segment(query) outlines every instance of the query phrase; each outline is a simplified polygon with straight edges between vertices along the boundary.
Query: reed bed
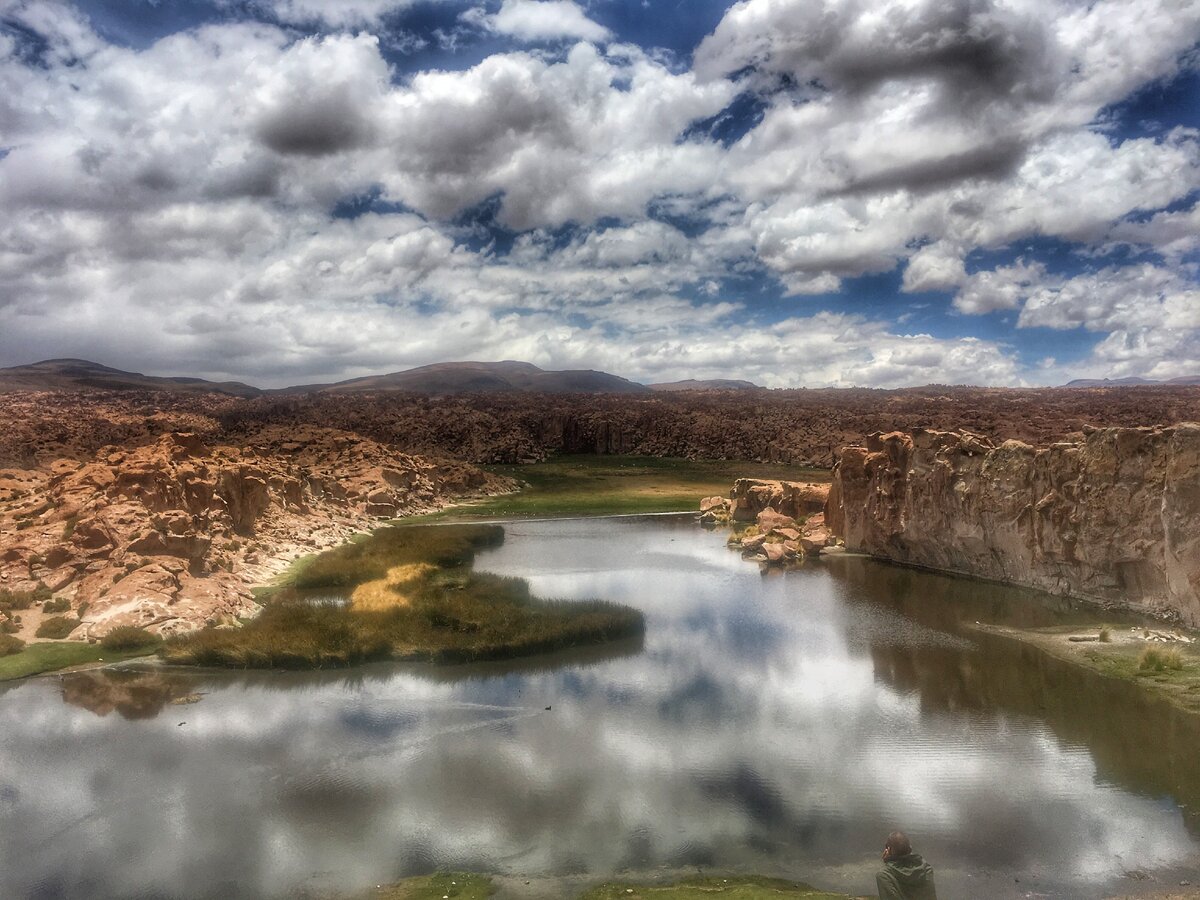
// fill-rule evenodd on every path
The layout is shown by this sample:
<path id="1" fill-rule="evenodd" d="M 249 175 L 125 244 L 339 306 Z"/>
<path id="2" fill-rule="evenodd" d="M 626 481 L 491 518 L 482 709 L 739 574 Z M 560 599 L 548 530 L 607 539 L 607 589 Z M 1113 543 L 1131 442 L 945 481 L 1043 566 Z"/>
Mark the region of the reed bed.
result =
<path id="1" fill-rule="evenodd" d="M 349 605 L 320 604 L 282 599 L 269 603 L 258 617 L 239 628 L 213 628 L 168 641 L 162 655 L 171 663 L 236 668 L 335 668 L 379 660 L 421 660 L 459 662 L 516 657 L 641 635 L 645 625 L 640 611 L 599 600 L 565 602 L 533 597 L 524 580 L 472 572 L 469 565 L 476 548 L 503 540 L 503 530 L 497 526 L 448 526 L 444 527 L 385 529 L 366 541 L 348 545 L 316 558 L 293 578 L 296 586 L 358 586 Z"/>

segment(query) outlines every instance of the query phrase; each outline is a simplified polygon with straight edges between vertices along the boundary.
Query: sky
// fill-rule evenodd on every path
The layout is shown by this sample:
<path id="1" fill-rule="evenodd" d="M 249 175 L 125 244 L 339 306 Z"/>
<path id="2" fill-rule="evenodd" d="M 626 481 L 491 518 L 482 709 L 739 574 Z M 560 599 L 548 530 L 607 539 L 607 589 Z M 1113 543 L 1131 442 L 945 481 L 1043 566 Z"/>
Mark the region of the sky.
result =
<path id="1" fill-rule="evenodd" d="M 439 361 L 521 359 L 549 368 L 596 368 L 644 382 L 737 377 L 772 387 L 1059 384 L 1082 377 L 1171 379 L 1200 373 L 1200 0 L 512 0 L 0 0 L 0 366 L 73 356 L 148 373 L 241 379 L 267 388 L 387 372 Z"/>

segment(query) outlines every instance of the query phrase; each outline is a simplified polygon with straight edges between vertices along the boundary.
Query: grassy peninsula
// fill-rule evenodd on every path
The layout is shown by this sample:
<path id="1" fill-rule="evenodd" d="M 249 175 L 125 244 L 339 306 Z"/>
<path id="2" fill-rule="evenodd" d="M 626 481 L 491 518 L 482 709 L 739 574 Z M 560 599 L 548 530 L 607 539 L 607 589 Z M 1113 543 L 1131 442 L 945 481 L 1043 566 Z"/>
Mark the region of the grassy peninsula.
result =
<path id="1" fill-rule="evenodd" d="M 145 648 L 126 650 L 115 650 L 107 648 L 99 643 L 93 644 L 77 641 L 52 641 L 29 644 L 13 655 L 0 656 L 0 682 L 21 678 L 80 665 L 101 662 L 116 662 L 150 654 L 154 650 Z"/>
<path id="2" fill-rule="evenodd" d="M 781 897 L 808 900 L 853 900 L 849 895 L 818 890 L 807 884 L 757 876 L 697 876 L 667 885 L 646 885 L 618 882 L 603 884 L 584 893 L 578 900 L 618 900 L 623 897 L 629 900 L 707 900 L 712 897 L 727 900 L 776 900 Z"/>
<path id="3" fill-rule="evenodd" d="M 697 876 L 666 884 L 653 885 L 619 882 L 605 883 L 586 891 L 576 900 L 709 900 L 714 897 L 723 900 L 848 900 L 854 900 L 849 895 L 818 890 L 802 883 L 755 876 Z M 367 895 L 372 900 L 440 900 L 447 897 L 453 900 L 486 900 L 498 890 L 490 877 L 481 875 L 458 873 L 440 873 L 409 879 L 374 890 Z"/>
<path id="4" fill-rule="evenodd" d="M 1193 715 L 1200 715 L 1200 651 L 1194 637 L 1189 644 L 1187 635 L 1149 627 L 1110 627 L 1101 624 L 1088 629 L 1075 626 L 1048 628 L 1018 628 L 985 624 L 974 626 L 978 630 L 1035 646 L 1044 652 L 1107 677 L 1127 681 Z"/>
<path id="5" fill-rule="evenodd" d="M 450 525 L 435 527 L 391 527 L 302 562 L 286 578 L 292 590 L 271 596 L 261 614 L 241 627 L 208 629 L 168 641 L 162 655 L 173 664 L 244 668 L 331 668 L 381 660 L 459 662 L 517 657 L 634 636 L 644 629 L 642 614 L 631 608 L 601 601 L 564 602 L 533 597 L 525 580 L 472 572 L 471 565 L 476 549 L 503 541 L 503 528 L 493 525 Z M 321 598 L 313 589 L 327 589 L 329 594 Z"/>

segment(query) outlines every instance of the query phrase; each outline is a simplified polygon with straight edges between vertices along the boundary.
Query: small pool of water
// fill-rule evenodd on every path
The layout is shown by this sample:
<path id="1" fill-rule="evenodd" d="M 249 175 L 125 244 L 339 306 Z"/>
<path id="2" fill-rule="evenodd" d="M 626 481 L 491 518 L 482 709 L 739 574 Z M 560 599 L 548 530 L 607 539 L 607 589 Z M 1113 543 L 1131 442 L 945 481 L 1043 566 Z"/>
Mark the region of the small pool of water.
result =
<path id="1" fill-rule="evenodd" d="M 526 578 L 541 597 L 600 597 L 635 605 L 647 614 L 645 640 L 506 664 L 448 667 L 378 665 L 334 673 L 91 672 L 36 679 L 0 689 L 0 897 L 285 897 L 364 887 L 440 868 L 463 868 L 542 878 L 721 869 L 801 878 L 848 892 L 871 893 L 878 850 L 887 831 L 903 827 L 935 866 L 944 897 L 1102 897 L 1142 885 L 1134 877 L 1200 881 L 1200 723 L 1120 682 L 1102 679 L 1004 639 L 981 636 L 966 626 L 976 621 L 1032 625 L 1094 620 L 1091 612 L 1043 595 L 845 557 L 765 576 L 687 518 L 650 517 L 513 523 L 502 546 L 478 554 L 477 569 Z"/>

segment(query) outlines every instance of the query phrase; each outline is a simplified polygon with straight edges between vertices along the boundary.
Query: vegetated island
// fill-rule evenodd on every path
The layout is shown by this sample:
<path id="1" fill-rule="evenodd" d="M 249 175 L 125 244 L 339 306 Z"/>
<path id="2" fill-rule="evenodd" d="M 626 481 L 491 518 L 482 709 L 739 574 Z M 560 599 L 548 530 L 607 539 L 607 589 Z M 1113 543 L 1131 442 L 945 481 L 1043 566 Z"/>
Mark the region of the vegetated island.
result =
<path id="1" fill-rule="evenodd" d="M 503 542 L 503 528 L 496 525 L 449 525 L 433 527 L 386 527 L 369 536 L 300 562 L 285 579 L 287 587 L 268 599 L 259 615 L 238 627 L 210 628 L 169 639 L 160 652 L 172 664 L 244 668 L 332 668 L 385 660 L 448 663 L 511 658 L 640 636 L 644 630 L 644 616 L 633 608 L 599 600 L 561 601 L 533 597 L 525 580 L 475 572 L 470 567 L 477 549 Z M 318 596 L 320 588 L 334 592 L 336 596 Z"/>

